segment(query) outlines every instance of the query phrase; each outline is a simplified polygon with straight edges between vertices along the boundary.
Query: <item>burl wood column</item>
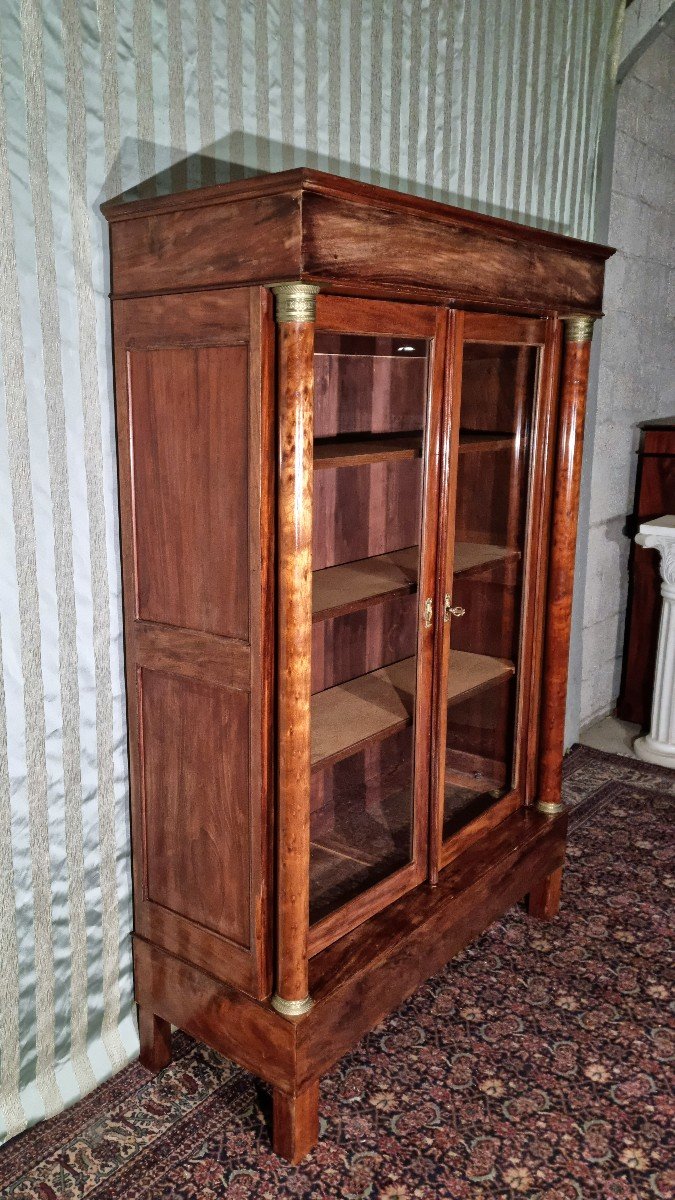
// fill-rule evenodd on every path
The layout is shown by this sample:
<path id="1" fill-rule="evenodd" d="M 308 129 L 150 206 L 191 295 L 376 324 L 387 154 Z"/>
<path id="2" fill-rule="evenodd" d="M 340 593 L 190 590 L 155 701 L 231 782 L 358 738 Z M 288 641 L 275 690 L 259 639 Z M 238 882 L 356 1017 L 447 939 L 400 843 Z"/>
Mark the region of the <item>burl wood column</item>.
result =
<path id="1" fill-rule="evenodd" d="M 585 411 L 591 344 L 594 320 L 584 316 L 572 316 L 565 319 L 565 349 L 560 403 L 558 455 L 556 464 L 554 505 L 549 566 L 541 716 L 540 764 L 537 810 L 553 818 L 564 811 L 562 800 L 562 768 L 576 541 Z M 541 918 L 553 917 L 559 908 L 562 868 L 535 885 L 529 897 L 529 912 Z"/>
<path id="2" fill-rule="evenodd" d="M 309 875 L 310 841 L 310 731 L 312 591 L 312 522 L 314 339 L 317 285 L 289 283 L 272 287 L 276 298 L 279 448 L 278 477 L 278 728 L 276 990 L 271 1003 L 282 1015 L 294 1017 L 307 1012 L 313 1003 L 308 993 Z"/>

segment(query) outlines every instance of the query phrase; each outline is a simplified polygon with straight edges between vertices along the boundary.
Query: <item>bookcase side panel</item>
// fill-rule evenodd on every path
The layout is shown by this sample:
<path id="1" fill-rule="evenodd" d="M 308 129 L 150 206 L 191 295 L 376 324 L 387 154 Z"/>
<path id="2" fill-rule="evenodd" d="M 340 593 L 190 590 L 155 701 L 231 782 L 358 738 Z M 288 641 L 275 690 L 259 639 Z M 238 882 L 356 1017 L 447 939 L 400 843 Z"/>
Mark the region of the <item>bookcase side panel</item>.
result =
<path id="1" fill-rule="evenodd" d="M 260 999 L 270 991 L 270 923 L 268 918 L 271 703 L 270 587 L 273 543 L 264 533 L 271 521 L 272 487 L 266 476 L 270 460 L 266 357 L 266 294 L 257 289 L 117 301 L 114 307 L 118 436 L 131 779 L 136 934 Z"/>

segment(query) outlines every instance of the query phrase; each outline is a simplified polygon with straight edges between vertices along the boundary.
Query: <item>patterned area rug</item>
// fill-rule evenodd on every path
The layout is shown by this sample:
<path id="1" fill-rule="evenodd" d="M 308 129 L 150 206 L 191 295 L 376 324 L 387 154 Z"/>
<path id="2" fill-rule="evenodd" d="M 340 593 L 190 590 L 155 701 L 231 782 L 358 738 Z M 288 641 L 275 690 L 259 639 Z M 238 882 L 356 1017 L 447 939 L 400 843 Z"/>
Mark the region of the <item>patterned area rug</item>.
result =
<path id="1" fill-rule="evenodd" d="M 516 908 L 432 980 L 344 1059 L 322 1083 L 320 1145 L 299 1168 L 290 1167 L 270 1152 L 265 1093 L 252 1077 L 181 1034 L 175 1038 L 175 1062 L 156 1079 L 135 1063 L 69 1111 L 21 1135 L 0 1152 L 0 1196 L 22 1200 L 199 1200 L 267 1198 L 419 1200 L 526 1197 L 530 1200 L 626 1200 L 675 1197 L 675 1113 L 667 1088 L 673 1052 L 672 1000 L 668 1008 L 668 891 L 674 884 L 668 815 L 675 793 L 675 773 L 577 746 L 566 759 L 566 795 L 574 815 L 562 911 L 556 922 L 542 926 Z"/>

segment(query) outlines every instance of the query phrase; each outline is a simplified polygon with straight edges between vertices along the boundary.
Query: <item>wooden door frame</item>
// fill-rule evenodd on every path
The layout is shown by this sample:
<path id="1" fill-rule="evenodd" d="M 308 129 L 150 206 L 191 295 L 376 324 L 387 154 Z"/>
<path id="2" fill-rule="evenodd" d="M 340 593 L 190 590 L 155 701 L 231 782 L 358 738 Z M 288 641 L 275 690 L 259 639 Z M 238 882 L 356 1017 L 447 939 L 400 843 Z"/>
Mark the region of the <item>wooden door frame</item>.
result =
<path id="1" fill-rule="evenodd" d="M 429 881 L 436 885 L 439 872 L 465 849 L 469 842 L 501 823 L 515 810 L 533 802 L 535 793 L 542 639 L 545 610 L 546 572 L 553 484 L 552 479 L 561 337 L 560 322 L 553 317 L 520 317 L 507 314 L 466 312 L 458 309 L 450 312 L 443 421 L 439 533 L 437 611 L 441 611 L 444 595 L 453 592 L 454 530 L 464 345 L 474 343 L 538 346 L 539 352 L 534 395 L 527 480 L 528 497 L 525 529 L 517 668 L 512 785 L 506 794 L 444 842 L 442 834 L 447 706 L 444 701 L 449 666 L 451 622 L 437 624 L 436 633 L 430 803 Z"/>
<path id="2" fill-rule="evenodd" d="M 316 330 L 358 335 L 428 338 L 431 343 L 428 368 L 423 459 L 420 564 L 417 595 L 418 605 L 417 672 L 414 722 L 415 738 L 413 776 L 413 844 L 411 861 L 339 908 L 309 928 L 309 957 L 313 956 L 424 881 L 428 868 L 429 771 L 431 743 L 431 707 L 428 697 L 432 695 L 435 627 L 442 618 L 436 607 L 432 626 L 426 629 L 421 616 L 422 599 L 436 595 L 437 533 L 441 419 L 443 405 L 448 316 L 447 308 L 386 300 L 359 299 L 331 293 L 317 296 Z"/>

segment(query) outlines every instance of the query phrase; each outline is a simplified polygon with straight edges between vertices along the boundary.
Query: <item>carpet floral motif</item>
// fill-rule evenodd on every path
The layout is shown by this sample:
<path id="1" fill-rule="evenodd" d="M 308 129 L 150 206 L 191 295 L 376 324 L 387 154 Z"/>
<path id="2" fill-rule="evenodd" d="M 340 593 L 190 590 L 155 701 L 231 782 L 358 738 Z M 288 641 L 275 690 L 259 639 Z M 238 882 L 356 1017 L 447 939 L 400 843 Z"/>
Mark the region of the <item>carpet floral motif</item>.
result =
<path id="1" fill-rule="evenodd" d="M 321 1143 L 299 1167 L 291 1167 L 272 1154 L 268 1130 L 269 1097 L 250 1075 L 180 1033 L 174 1040 L 174 1062 L 156 1078 L 135 1063 L 70 1110 L 24 1134 L 0 1152 L 0 1197 L 15 1200 L 252 1200 L 438 1200 L 518 1200 L 666 1200 L 675 1196 L 675 1111 L 672 1098 L 673 996 L 668 954 L 672 929 L 669 906 L 675 881 L 671 824 L 675 779 L 672 773 L 577 747 L 566 760 L 566 795 L 573 816 L 561 916 L 548 925 L 529 920 L 522 908 L 513 909 L 371 1034 L 321 1082 Z"/>

